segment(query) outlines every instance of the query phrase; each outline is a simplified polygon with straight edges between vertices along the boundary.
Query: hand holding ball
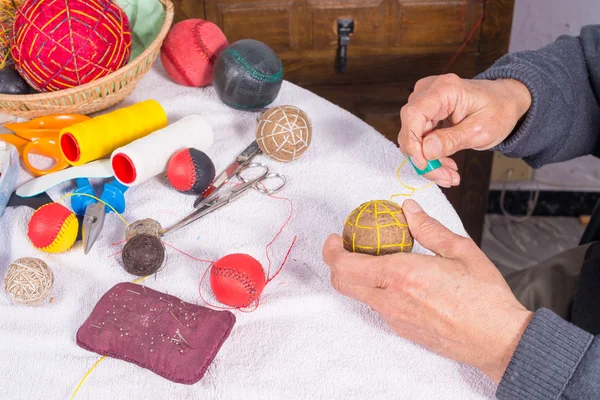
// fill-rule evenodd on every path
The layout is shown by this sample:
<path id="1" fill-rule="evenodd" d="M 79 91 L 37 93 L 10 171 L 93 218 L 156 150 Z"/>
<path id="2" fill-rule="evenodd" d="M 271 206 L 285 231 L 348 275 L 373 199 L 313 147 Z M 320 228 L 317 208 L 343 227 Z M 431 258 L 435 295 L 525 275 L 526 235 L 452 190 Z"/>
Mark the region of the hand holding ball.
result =
<path id="1" fill-rule="evenodd" d="M 413 245 L 413 238 L 409 230 L 407 222 L 401 207 L 394 202 L 383 200 L 374 200 L 362 204 L 351 213 L 344 224 L 343 234 L 344 248 L 349 251 L 377 256 L 402 252 L 411 252 Z"/>
<path id="2" fill-rule="evenodd" d="M 58 253 L 63 252 L 71 248 L 75 242 L 78 233 L 79 223 L 74 213 L 61 204 L 56 203 L 52 203 L 43 206 L 36 210 L 30 220 L 28 226 L 28 237 L 35 248 L 50 253 Z"/>
<path id="3" fill-rule="evenodd" d="M 211 22 L 199 19 L 190 19 L 177 23 L 168 34 L 161 49 L 161 60 L 164 68 L 171 78 L 180 85 L 196 87 L 206 86 L 212 83 L 214 62 L 221 51 L 227 47 L 228 43 L 225 36 L 218 26 Z"/>

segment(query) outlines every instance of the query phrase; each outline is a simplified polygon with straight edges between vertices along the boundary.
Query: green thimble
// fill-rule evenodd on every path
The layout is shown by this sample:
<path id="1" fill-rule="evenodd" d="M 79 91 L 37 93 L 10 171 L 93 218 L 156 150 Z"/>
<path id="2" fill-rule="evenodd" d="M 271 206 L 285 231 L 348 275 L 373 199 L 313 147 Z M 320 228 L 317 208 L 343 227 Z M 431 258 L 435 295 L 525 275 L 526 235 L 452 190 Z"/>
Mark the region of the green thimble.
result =
<path id="1" fill-rule="evenodd" d="M 407 158 L 415 170 L 418 174 L 419 175 L 423 175 L 441 167 L 442 165 L 440 161 L 436 159 L 437 160 L 434 160 L 428 161 L 426 168 L 422 169 L 417 168 L 415 165 L 412 161 L 410 157 Z"/>

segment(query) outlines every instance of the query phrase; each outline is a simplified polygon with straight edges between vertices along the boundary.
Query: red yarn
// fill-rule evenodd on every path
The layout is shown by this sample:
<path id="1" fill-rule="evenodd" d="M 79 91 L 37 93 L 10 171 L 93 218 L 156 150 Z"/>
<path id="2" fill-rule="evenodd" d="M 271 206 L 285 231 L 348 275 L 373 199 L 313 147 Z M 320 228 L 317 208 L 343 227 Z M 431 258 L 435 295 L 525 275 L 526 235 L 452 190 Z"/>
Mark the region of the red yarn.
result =
<path id="1" fill-rule="evenodd" d="M 18 9 L 14 24 L 12 54 L 18 71 L 35 90 L 42 91 L 54 91 L 73 87 L 93 81 L 112 73 L 128 62 L 131 51 L 131 38 L 129 22 L 124 11 L 110 0 L 26 0 Z"/>
<path id="2" fill-rule="evenodd" d="M 468 44 L 471 40 L 483 22 L 484 14 L 483 7 L 481 13 L 481 14 L 479 19 L 457 52 L 449 62 L 443 69 L 443 73 L 447 73 L 455 62 L 465 49 Z M 467 1 L 463 0 L 463 25 L 464 23 L 464 14 L 466 2 Z"/>

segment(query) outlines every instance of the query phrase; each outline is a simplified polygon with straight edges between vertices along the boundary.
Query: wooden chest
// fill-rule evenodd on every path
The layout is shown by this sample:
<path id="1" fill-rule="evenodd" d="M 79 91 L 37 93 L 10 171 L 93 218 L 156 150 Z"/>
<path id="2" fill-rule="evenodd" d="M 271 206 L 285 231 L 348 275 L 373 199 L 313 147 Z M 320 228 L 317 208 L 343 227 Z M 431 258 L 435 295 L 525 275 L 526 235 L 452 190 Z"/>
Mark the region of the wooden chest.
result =
<path id="1" fill-rule="evenodd" d="M 405 104 L 415 82 L 422 77 L 451 71 L 468 79 L 486 68 L 507 51 L 509 40 L 514 0 L 206 0 L 175 0 L 178 20 L 189 18 L 203 18 L 214 22 L 221 27 L 230 42 L 245 38 L 253 38 L 265 42 L 278 53 L 284 65 L 284 78 L 306 88 L 357 115 L 395 143 L 400 126 L 399 110 Z M 461 186 L 445 191 L 463 221 L 467 230 L 476 242 L 480 242 L 486 205 L 492 156 L 489 152 L 466 151 L 455 155 L 462 178 Z M 343 73 L 336 65 L 340 66 L 339 33 L 338 24 L 341 19 L 353 19 L 353 30 L 346 48 L 346 67 Z"/>

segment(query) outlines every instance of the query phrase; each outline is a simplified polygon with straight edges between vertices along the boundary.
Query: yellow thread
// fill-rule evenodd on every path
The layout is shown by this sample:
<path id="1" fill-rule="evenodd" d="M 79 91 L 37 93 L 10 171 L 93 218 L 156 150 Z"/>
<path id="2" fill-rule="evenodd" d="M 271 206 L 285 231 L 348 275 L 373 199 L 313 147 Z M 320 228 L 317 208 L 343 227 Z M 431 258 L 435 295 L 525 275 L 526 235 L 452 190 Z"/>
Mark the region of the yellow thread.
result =
<path id="1" fill-rule="evenodd" d="M 102 357 L 98 359 L 90 369 L 84 376 L 76 388 L 73 394 L 70 399 L 71 400 L 75 397 L 78 391 L 82 385 L 85 380 L 91 373 L 100 363 L 102 361 L 106 358 L 106 356 L 102 356 Z"/>
<path id="2" fill-rule="evenodd" d="M 380 255 L 381 245 L 380 228 L 378 222 L 378 214 L 377 205 L 378 201 L 373 203 L 374 211 L 374 219 L 377 231 L 377 255 Z"/>
<path id="3" fill-rule="evenodd" d="M 87 372 L 83 377 L 77 386 L 75 390 L 70 399 L 71 400 L 73 400 L 76 395 L 84 382 L 87 378 L 92 372 L 106 357 L 107 356 L 101 356 Z M 138 283 L 143 281 L 149 277 L 150 276 L 146 276 L 135 280 L 133 283 Z"/>
<path id="4" fill-rule="evenodd" d="M 347 219 L 345 223 L 347 225 L 362 229 L 377 229 L 378 239 L 377 246 L 372 246 L 356 245 L 356 232 L 352 232 L 352 241 L 350 242 L 344 239 L 344 243 L 351 245 L 354 252 L 358 249 L 367 250 L 377 249 L 377 254 L 380 254 L 380 250 L 385 248 L 398 247 L 402 249 L 406 247 L 410 247 L 411 243 L 406 243 L 406 232 L 402 230 L 402 243 L 381 245 L 380 229 L 397 226 L 402 227 L 408 227 L 408 225 L 400 222 L 396 217 L 396 214 L 401 213 L 401 209 L 397 211 L 392 211 L 385 203 L 386 201 L 374 200 L 363 204 L 353 211 Z M 359 219 L 363 214 L 373 214 L 375 217 L 375 227 L 369 226 L 361 226 Z M 394 221 L 380 226 L 377 217 L 379 215 L 383 215 L 385 214 L 389 214 Z M 384 207 L 386 211 L 382 211 L 377 208 L 377 204 Z M 354 226 L 351 221 L 352 217 L 357 214 L 355 220 Z M 374 210 L 367 209 L 372 205 Z"/>
<path id="5" fill-rule="evenodd" d="M 430 182 L 430 183 L 423 187 L 417 188 L 410 186 L 409 186 L 403 182 L 401 177 L 401 173 L 403 166 L 407 163 L 408 159 L 404 159 L 398 168 L 397 173 L 397 178 L 400 184 L 405 188 L 411 191 L 407 194 L 405 193 L 401 193 L 393 194 L 390 199 L 391 200 L 399 196 L 407 197 L 411 197 L 417 190 L 423 190 L 428 188 L 435 184 L 433 183 L 435 182 Z"/>
<path id="6" fill-rule="evenodd" d="M 92 198 L 104 204 L 110 208 L 117 215 L 118 215 L 121 220 L 128 226 L 131 225 L 122 217 L 123 216 L 114 209 L 111 205 L 104 201 L 99 198 L 95 197 L 95 196 L 83 193 L 68 193 L 60 198 L 57 202 L 60 202 L 66 198 L 76 196 L 84 196 Z"/>

